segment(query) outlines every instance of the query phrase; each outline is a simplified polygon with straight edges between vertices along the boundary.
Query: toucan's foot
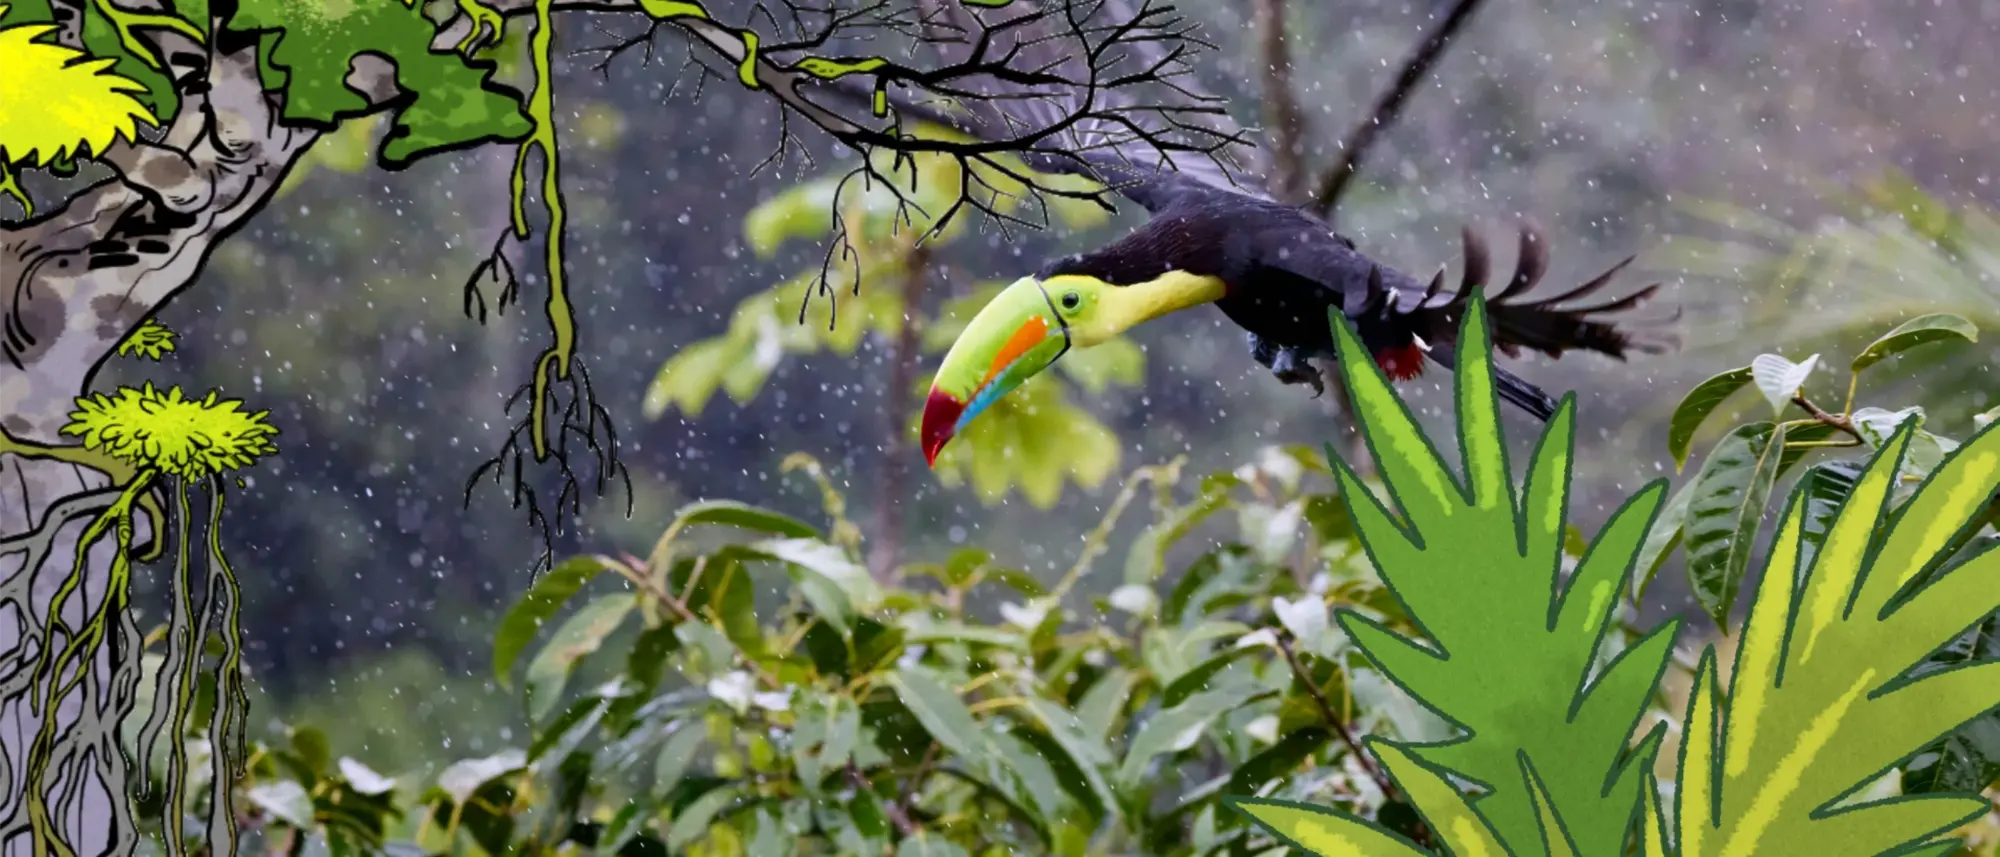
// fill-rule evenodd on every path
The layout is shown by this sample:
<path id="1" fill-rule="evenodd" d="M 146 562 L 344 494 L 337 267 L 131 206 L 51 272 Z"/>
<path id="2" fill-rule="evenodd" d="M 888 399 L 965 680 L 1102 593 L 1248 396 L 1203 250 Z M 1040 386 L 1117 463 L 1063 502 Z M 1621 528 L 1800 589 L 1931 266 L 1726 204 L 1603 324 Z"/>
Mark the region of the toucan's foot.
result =
<path id="1" fill-rule="evenodd" d="M 1274 368 L 1274 362 L 1280 353 L 1280 349 L 1276 344 L 1264 339 L 1253 333 L 1249 333 L 1247 337 L 1253 359 L 1260 365 L 1268 369 Z"/>
<path id="2" fill-rule="evenodd" d="M 1308 384 L 1315 390 L 1314 399 L 1324 394 L 1324 385 L 1319 374 L 1303 356 L 1295 349 L 1280 349 L 1270 365 L 1275 378 L 1286 384 Z"/>

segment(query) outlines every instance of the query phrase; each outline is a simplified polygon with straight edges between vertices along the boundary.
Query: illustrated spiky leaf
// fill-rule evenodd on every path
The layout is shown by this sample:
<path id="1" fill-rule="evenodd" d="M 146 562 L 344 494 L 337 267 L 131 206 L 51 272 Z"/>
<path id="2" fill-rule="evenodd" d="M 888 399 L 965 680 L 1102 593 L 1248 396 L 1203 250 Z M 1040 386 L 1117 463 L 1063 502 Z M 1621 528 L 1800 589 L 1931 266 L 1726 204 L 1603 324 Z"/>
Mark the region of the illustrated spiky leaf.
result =
<path id="1" fill-rule="evenodd" d="M 1332 808 L 1259 798 L 1231 798 L 1229 804 L 1258 822 L 1295 849 L 1322 857 L 1417 857 L 1428 853 L 1406 839 L 1370 822 Z M 1412 801 L 1451 855 L 1509 855 L 1491 826 L 1442 775 L 1398 745 L 1371 738 L 1368 749 L 1379 758 L 1393 781 Z"/>
<path id="2" fill-rule="evenodd" d="M 1593 662 L 1664 492 L 1660 482 L 1647 487 L 1614 514 L 1566 583 L 1560 578 L 1574 431 L 1574 399 L 1566 397 L 1536 450 L 1518 510 L 1502 440 L 1483 303 L 1475 299 L 1462 325 L 1455 378 L 1466 483 L 1450 473 L 1341 314 L 1332 315 L 1341 362 L 1364 434 L 1406 527 L 1378 503 L 1348 465 L 1329 452 L 1357 530 L 1382 579 L 1432 640 L 1407 639 L 1349 610 L 1339 620 L 1363 651 L 1403 688 L 1457 726 L 1461 734 L 1444 742 L 1410 747 L 1414 755 L 1489 788 L 1473 802 L 1516 854 L 1536 853 L 1543 847 L 1536 808 L 1521 778 L 1520 758 L 1532 759 L 1555 806 L 1561 807 L 1579 854 L 1619 853 L 1642 786 L 1649 786 L 1650 742 L 1629 753 L 1626 745 L 1668 660 L 1676 624 L 1670 623 L 1639 639 L 1607 667 L 1593 675 Z"/>
<path id="3" fill-rule="evenodd" d="M 1935 567 L 2000 486 L 2000 432 L 1989 426 L 1934 471 L 1881 535 L 1900 467 L 1918 429 L 1911 419 L 1878 452 L 1850 491 L 1801 575 L 1802 546 L 1809 544 L 1810 485 L 1794 491 L 1750 610 L 1727 692 L 1722 689 L 1712 648 L 1703 656 L 1686 722 L 1676 825 L 1683 857 L 1746 857 L 1753 854 L 1875 855 L 1906 852 L 1986 812 L 1987 802 L 1968 795 L 1916 795 L 1836 808 L 1838 804 L 1938 737 L 2000 705 L 2000 661 L 1987 660 L 1909 677 L 1910 668 L 2000 607 L 2000 550 L 1988 549 L 1941 574 Z"/>
<path id="4" fill-rule="evenodd" d="M 0 5 L 0 62 L 7 71 L 0 75 L 0 104 L 6 105 L 6 122 L 0 125 L 0 165 L 42 167 L 104 152 L 119 140 L 137 140 L 138 124 L 157 125 L 159 120 L 134 94 L 147 92 L 144 85 L 111 71 L 115 58 L 94 59 L 81 51 L 54 43 L 52 36 L 58 28 L 52 24 L 8 24 L 9 5 Z"/>

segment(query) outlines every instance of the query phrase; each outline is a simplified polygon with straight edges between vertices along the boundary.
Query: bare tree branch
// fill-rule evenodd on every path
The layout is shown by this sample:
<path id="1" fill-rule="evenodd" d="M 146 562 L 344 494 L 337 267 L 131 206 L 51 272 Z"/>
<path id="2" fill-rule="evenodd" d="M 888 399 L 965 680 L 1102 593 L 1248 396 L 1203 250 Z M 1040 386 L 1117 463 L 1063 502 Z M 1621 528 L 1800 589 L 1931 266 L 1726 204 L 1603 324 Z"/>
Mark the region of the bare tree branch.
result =
<path id="1" fill-rule="evenodd" d="M 1370 112 L 1344 139 L 1340 158 L 1321 177 L 1314 198 L 1315 209 L 1321 217 L 1330 219 L 1363 160 L 1382 132 L 1397 119 L 1403 106 L 1433 65 L 1441 58 L 1453 38 L 1479 7 L 1483 0 L 1455 0 L 1449 12 L 1412 51 L 1392 84 L 1378 96 Z"/>
<path id="2" fill-rule="evenodd" d="M 1271 164 L 1267 179 L 1267 187 L 1274 197 L 1289 204 L 1306 202 L 1306 172 L 1303 139 L 1306 130 L 1305 122 L 1292 81 L 1292 71 L 1288 48 L 1285 0 L 1252 0 L 1254 23 L 1258 31 L 1262 69 L 1262 112 Z"/>

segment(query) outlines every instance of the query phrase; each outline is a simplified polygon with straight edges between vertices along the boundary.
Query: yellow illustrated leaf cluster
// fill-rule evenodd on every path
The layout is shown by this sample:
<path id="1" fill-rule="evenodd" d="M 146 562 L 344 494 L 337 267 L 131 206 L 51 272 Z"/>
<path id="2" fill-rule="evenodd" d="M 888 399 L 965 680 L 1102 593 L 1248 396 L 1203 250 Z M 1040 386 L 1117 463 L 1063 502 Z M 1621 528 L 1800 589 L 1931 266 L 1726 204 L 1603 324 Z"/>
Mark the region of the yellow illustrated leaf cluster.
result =
<path id="1" fill-rule="evenodd" d="M 140 83 L 111 72 L 115 58 L 92 59 L 80 51 L 41 39 L 58 29 L 52 24 L 5 25 L 9 6 L 0 5 L 0 80 L 0 103 L 5 105 L 5 122 L 0 124 L 0 166 L 44 167 L 86 155 L 101 154 L 120 139 L 136 140 L 139 122 L 157 126 L 158 120 L 133 94 L 146 91 Z"/>
<path id="2" fill-rule="evenodd" d="M 202 479 L 250 466 L 262 457 L 277 452 L 273 439 L 278 430 L 266 421 L 267 411 L 243 412 L 241 400 L 222 400 L 214 390 L 201 399 L 187 399 L 178 385 L 161 392 L 149 382 L 142 388 L 122 387 L 110 395 L 98 394 L 80 398 L 62 433 L 80 437 L 87 448 L 100 451 L 139 467 L 151 467 L 173 476 L 189 480 Z"/>
<path id="3" fill-rule="evenodd" d="M 169 328 L 151 319 L 147 319 L 118 346 L 118 355 L 126 357 L 135 357 L 156 361 L 162 360 L 166 353 L 172 352 L 176 349 L 175 340 L 176 334 Z"/>

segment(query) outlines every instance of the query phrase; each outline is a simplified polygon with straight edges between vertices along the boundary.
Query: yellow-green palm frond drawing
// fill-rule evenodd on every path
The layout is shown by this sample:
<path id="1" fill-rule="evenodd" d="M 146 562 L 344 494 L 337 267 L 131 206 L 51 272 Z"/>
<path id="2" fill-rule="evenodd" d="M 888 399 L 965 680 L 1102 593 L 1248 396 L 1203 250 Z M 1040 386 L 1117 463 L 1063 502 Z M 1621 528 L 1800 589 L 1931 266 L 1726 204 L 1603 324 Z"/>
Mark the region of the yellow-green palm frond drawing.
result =
<path id="1" fill-rule="evenodd" d="M 1988 810 L 1987 802 L 1969 795 L 1912 795 L 1848 806 L 1842 803 L 1924 745 L 2000 704 L 2000 662 L 1990 661 L 1908 677 L 1913 666 L 2000 607 L 2000 550 L 1987 549 L 1951 567 L 1940 567 L 1952 545 L 2000 488 L 2000 430 L 1987 426 L 1936 470 L 1902 510 L 1892 513 L 1889 505 L 1915 425 L 1905 424 L 1871 463 L 1835 516 L 1828 515 L 1797 491 L 1783 520 L 1743 632 L 1728 688 L 1719 679 L 1713 649 L 1704 656 L 1687 718 L 1675 824 L 1683 857 L 1747 857 L 1754 854 L 1879 855 L 1929 843 Z"/>

